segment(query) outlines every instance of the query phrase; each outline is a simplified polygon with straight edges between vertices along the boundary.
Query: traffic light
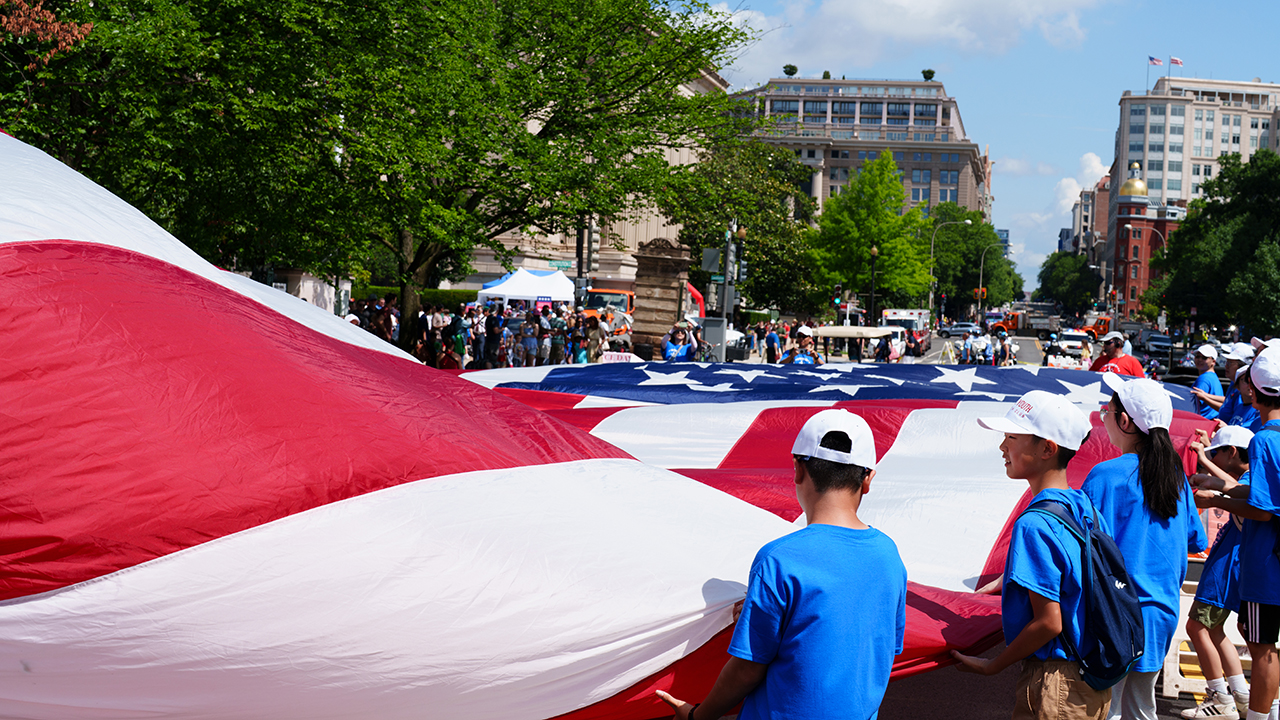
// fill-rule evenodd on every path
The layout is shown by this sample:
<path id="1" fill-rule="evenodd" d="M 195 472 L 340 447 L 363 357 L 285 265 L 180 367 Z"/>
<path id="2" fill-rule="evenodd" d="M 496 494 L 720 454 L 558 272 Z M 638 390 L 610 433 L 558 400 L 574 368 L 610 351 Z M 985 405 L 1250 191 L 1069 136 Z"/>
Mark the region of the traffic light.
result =
<path id="1" fill-rule="evenodd" d="M 987 288 L 984 287 L 979 289 L 980 291 L 980 296 L 983 300 L 987 298 Z"/>
<path id="2" fill-rule="evenodd" d="M 600 229 L 593 218 L 590 223 L 588 232 L 589 240 L 589 272 L 594 273 L 599 272 L 600 260 L 600 250 L 601 244 Z"/>
<path id="3" fill-rule="evenodd" d="M 842 299 L 842 284 L 837 283 L 834 288 L 834 292 L 832 301 L 832 305 L 837 308 L 840 307 Z"/>
<path id="4" fill-rule="evenodd" d="M 973 291 L 973 296 L 975 300 L 979 299 L 980 297 L 980 289 L 976 288 Z"/>

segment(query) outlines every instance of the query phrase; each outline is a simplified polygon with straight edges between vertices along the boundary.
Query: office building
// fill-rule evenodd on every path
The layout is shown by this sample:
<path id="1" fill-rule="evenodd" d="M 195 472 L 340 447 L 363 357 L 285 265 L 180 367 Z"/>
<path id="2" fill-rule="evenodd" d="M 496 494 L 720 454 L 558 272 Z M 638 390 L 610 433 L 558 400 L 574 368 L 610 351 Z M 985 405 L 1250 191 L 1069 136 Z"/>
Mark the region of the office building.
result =
<path id="1" fill-rule="evenodd" d="M 921 205 L 926 212 L 943 202 L 953 202 L 991 218 L 990 159 L 966 133 L 955 97 L 949 96 L 939 81 L 806 80 L 775 77 L 764 86 L 739 94 L 754 101 L 754 110 L 771 122 L 757 135 L 764 141 L 793 150 L 814 172 L 805 188 L 821 205 L 829 196 L 838 195 L 866 162 L 877 158 L 882 153 L 891 153 L 902 173 L 907 207 Z"/>
<path id="2" fill-rule="evenodd" d="M 1073 237 L 1072 228 L 1062 228 L 1059 232 L 1057 247 L 1057 252 L 1073 252 Z"/>
<path id="3" fill-rule="evenodd" d="M 1006 229 L 996 229 L 995 231 L 998 238 L 1002 245 L 1002 252 L 1005 257 L 1008 258 L 1011 252 L 1010 237 L 1010 232 Z"/>
<path id="4" fill-rule="evenodd" d="M 1141 163 L 1135 161 L 1130 164 L 1129 177 L 1116 193 L 1117 217 L 1118 228 L 1113 253 L 1102 265 L 1102 271 L 1117 313 L 1132 318 L 1142 309 L 1142 297 L 1154 279 L 1159 278 L 1159 272 L 1150 267 L 1150 260 L 1155 252 L 1164 248 L 1170 234 L 1176 231 L 1185 216 L 1185 208 L 1175 205 L 1166 205 L 1150 194 L 1150 190 L 1141 177 Z"/>

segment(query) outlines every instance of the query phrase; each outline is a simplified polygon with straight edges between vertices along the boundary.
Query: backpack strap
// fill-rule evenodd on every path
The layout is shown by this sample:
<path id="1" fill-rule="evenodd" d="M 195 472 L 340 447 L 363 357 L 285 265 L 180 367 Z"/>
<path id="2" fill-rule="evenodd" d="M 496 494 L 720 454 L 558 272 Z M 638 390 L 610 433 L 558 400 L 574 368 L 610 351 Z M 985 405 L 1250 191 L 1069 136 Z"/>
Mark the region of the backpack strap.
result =
<path id="1" fill-rule="evenodd" d="M 1032 512 L 1057 518 L 1063 525 L 1082 544 L 1082 570 L 1081 597 L 1086 615 L 1089 613 L 1088 602 L 1092 585 L 1093 547 L 1088 533 L 1076 520 L 1063 502 L 1050 499 L 1045 499 L 1031 504 L 1023 514 Z M 1064 627 L 1058 637 L 1062 642 L 1068 655 L 1075 658 L 1079 663 L 1081 656 L 1067 631 L 1066 623 L 1067 619 L 1064 615 Z M 1090 500 L 1090 521 L 1093 528 L 1097 527 L 1096 509 Z"/>

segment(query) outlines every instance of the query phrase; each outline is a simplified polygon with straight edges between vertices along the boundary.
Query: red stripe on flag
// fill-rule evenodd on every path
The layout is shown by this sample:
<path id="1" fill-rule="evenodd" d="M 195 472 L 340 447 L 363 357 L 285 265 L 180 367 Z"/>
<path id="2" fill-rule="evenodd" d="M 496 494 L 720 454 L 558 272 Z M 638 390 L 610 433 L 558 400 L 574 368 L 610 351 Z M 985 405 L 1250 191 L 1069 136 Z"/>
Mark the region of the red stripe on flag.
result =
<path id="1" fill-rule="evenodd" d="M 80 582 L 301 511 L 398 484 L 455 473 L 602 457 L 627 457 L 616 448 L 470 382 L 391 355 L 348 344 L 316 332 L 218 284 L 148 256 L 90 243 L 48 241 L 0 245 L 0 274 L 10 304 L 0 320 L 0 341 L 7 350 L 0 382 L 0 462 L 7 479 L 0 487 L 0 518 L 6 533 L 0 544 L 0 598 L 20 597 Z"/>

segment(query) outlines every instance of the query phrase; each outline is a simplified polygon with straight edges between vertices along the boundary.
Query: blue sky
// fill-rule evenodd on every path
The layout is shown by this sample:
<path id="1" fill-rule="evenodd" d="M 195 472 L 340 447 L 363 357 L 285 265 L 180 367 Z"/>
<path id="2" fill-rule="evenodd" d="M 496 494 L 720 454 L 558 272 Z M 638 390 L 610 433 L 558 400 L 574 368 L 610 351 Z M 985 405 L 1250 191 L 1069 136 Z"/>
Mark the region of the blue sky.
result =
<path id="1" fill-rule="evenodd" d="M 1217 6 L 1201 2 L 1097 2 L 1090 0 L 742 0 L 742 4 L 715 6 L 731 12 L 758 32 L 758 38 L 723 75 L 737 89 L 753 87 L 781 74 L 783 64 L 797 64 L 800 77 L 819 77 L 827 69 L 836 77 L 876 79 L 919 79 L 922 68 L 933 68 L 949 94 L 957 98 L 967 135 L 982 147 L 989 146 L 993 161 L 994 225 L 1010 229 L 1014 258 L 1027 290 L 1034 289 L 1040 262 L 1055 249 L 1059 229 L 1070 225 L 1069 211 L 1081 187 L 1102 177 L 1112 164 L 1119 98 L 1126 89 L 1139 93 L 1145 88 L 1148 54 L 1163 59 L 1164 67 L 1150 67 L 1150 83 L 1169 69 L 1169 56 L 1181 57 L 1185 67 L 1171 69 L 1175 75 L 1280 82 L 1268 55 L 1280 15 L 1280 3 L 1250 3 Z"/>

